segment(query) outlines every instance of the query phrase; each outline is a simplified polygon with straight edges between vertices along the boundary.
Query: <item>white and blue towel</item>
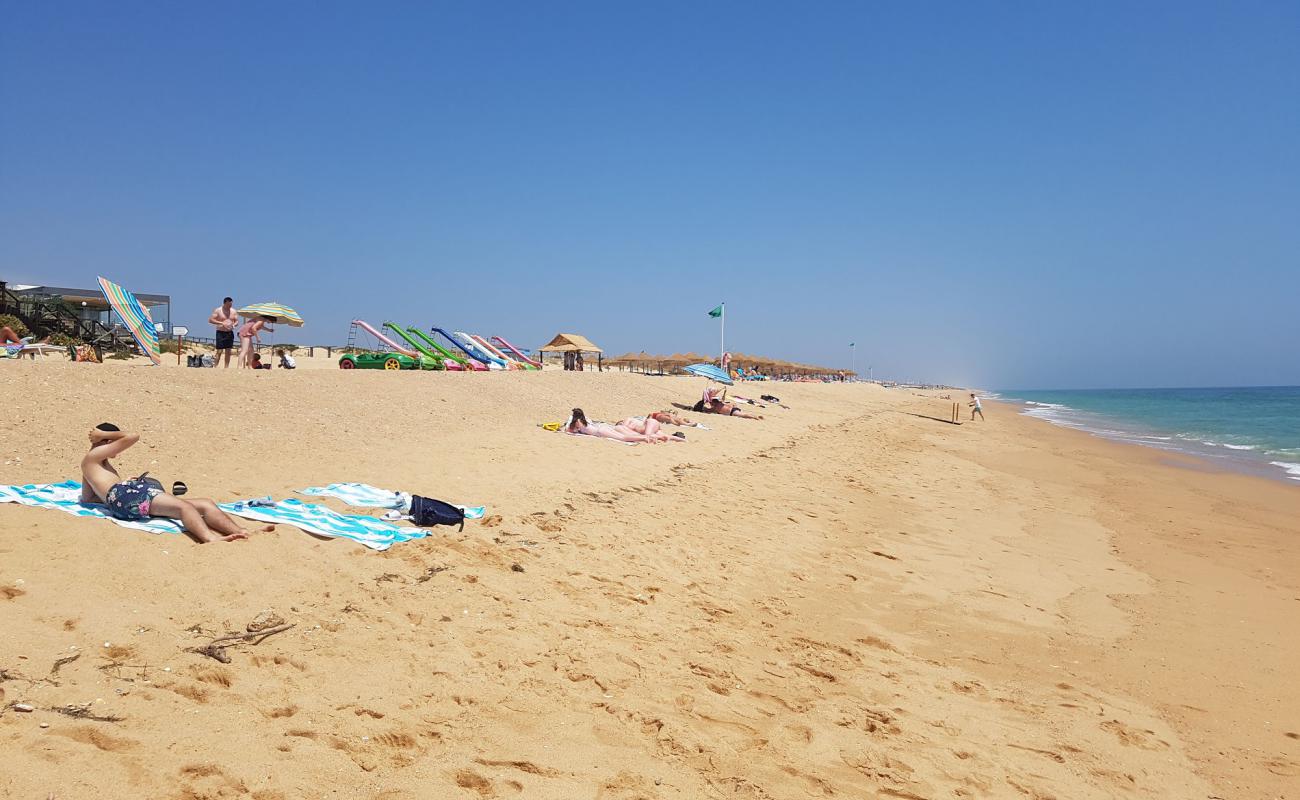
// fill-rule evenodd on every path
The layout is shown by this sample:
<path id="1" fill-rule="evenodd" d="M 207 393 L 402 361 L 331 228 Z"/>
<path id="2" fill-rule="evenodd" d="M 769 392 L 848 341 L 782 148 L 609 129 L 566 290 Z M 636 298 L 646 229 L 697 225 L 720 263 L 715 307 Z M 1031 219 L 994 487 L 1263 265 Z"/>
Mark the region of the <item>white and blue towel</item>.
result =
<path id="1" fill-rule="evenodd" d="M 114 518 L 109 515 L 102 504 L 84 504 L 80 502 L 81 483 L 69 480 L 54 484 L 31 484 L 19 486 L 0 485 L 0 503 L 17 503 L 23 505 L 57 510 L 79 517 L 107 519 L 123 527 L 155 533 L 181 533 L 184 527 L 171 519 L 155 518 L 139 521 L 127 521 Z"/>
<path id="2" fill-rule="evenodd" d="M 409 493 L 387 490 L 361 483 L 334 483 L 324 487 L 310 487 L 298 490 L 298 493 L 311 496 L 334 497 L 351 506 L 397 510 L 405 512 L 410 509 L 411 497 Z M 485 514 L 485 506 L 468 506 L 452 504 L 464 512 L 467 519 L 475 520 L 483 518 Z"/>
<path id="3" fill-rule="evenodd" d="M 374 550 L 387 550 L 392 544 L 426 537 L 429 533 L 421 528 L 396 526 L 369 516 L 341 514 L 321 505 L 307 503 L 294 499 L 286 499 L 270 505 L 245 501 L 218 505 L 226 513 L 244 518 L 268 523 L 292 525 L 312 534 L 352 540 Z"/>
<path id="4" fill-rule="evenodd" d="M 396 526 L 368 516 L 340 514 L 322 506 L 289 499 L 269 505 L 254 505 L 247 501 L 219 504 L 219 508 L 231 515 L 268 523 L 289 525 L 317 535 L 348 539 L 375 550 L 387 550 L 392 544 L 425 537 L 428 532 L 421 528 Z M 70 480 L 55 484 L 32 484 L 21 486 L 0 486 L 0 503 L 11 502 L 29 506 L 58 510 L 75 516 L 105 519 L 123 527 L 155 533 L 181 533 L 185 528 L 177 521 L 156 517 L 140 521 L 123 521 L 110 516 L 101 504 L 81 504 L 80 499 L 81 484 Z"/>

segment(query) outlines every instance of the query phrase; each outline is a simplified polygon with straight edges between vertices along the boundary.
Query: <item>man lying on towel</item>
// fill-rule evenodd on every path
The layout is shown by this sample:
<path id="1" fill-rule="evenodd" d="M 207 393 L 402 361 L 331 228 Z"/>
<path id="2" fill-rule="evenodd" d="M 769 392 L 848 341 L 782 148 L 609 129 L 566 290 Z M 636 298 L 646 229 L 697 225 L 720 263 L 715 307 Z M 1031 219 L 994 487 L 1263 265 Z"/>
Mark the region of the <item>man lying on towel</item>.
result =
<path id="1" fill-rule="evenodd" d="M 725 402 L 725 390 L 709 387 L 704 390 L 702 397 L 691 410 L 701 413 L 711 413 L 748 419 L 764 419 L 761 415 L 750 414 L 741 410 L 736 404 Z"/>
<path id="2" fill-rule="evenodd" d="M 188 534 L 201 543 L 247 539 L 248 533 L 209 499 L 197 498 L 186 500 L 165 492 L 157 482 L 146 480 L 146 475 L 124 481 L 109 460 L 121 454 L 140 440 L 138 434 L 124 432 L 111 423 L 102 423 L 89 432 L 91 448 L 81 461 L 82 484 L 81 499 L 83 503 L 103 503 L 111 516 L 124 521 L 137 521 L 152 517 L 162 517 L 181 521 Z M 267 525 L 257 529 L 261 531 L 273 531 L 275 526 Z"/>

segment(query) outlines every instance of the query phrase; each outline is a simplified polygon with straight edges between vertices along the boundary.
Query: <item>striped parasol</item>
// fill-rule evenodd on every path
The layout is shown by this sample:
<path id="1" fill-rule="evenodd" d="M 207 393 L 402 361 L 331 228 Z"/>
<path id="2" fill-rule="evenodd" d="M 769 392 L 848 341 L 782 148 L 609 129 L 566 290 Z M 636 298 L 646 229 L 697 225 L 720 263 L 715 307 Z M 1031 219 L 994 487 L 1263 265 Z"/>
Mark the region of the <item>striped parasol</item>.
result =
<path id="1" fill-rule="evenodd" d="M 142 353 L 148 356 L 156 366 L 161 364 L 160 349 L 157 329 L 148 311 L 133 294 L 120 286 L 100 276 L 98 280 L 102 291 L 111 307 L 121 318 L 124 324 L 134 337 Z"/>
<path id="2" fill-rule="evenodd" d="M 251 304 L 237 311 L 241 317 L 256 319 L 263 317 L 270 317 L 278 324 L 285 324 L 295 327 L 301 327 L 305 322 L 297 311 L 287 306 L 272 302 Z"/>

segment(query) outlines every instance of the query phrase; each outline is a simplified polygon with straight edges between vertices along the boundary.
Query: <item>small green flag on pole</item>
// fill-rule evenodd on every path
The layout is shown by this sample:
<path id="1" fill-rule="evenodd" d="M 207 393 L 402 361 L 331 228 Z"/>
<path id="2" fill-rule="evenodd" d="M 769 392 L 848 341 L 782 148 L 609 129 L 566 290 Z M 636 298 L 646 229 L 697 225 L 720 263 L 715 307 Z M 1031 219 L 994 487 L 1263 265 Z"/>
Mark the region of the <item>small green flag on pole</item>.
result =
<path id="1" fill-rule="evenodd" d="M 723 313 L 723 305 L 719 305 L 708 312 L 709 317 L 716 318 L 721 317 Z"/>

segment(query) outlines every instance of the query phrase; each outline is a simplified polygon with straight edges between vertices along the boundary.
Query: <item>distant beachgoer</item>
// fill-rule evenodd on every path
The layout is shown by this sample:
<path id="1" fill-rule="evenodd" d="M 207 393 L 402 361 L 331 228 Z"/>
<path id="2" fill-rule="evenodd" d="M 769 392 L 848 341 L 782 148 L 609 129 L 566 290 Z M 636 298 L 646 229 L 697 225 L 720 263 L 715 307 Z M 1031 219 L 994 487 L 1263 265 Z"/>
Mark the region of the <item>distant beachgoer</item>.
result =
<path id="1" fill-rule="evenodd" d="M 234 331 L 238 324 L 238 314 L 233 308 L 233 299 L 225 296 L 221 306 L 214 309 L 208 322 L 216 327 L 215 342 L 217 361 L 221 361 L 224 355 L 223 367 L 228 368 L 234 346 Z"/>
<path id="2" fill-rule="evenodd" d="M 711 413 L 748 419 L 763 419 L 762 415 L 755 415 L 742 411 L 737 405 L 725 402 L 725 390 L 710 387 L 705 389 L 701 399 L 691 410 L 701 413 Z"/>
<path id="3" fill-rule="evenodd" d="M 15 331 L 7 325 L 0 327 L 0 345 L 26 345 L 31 343 L 35 340 L 35 336 L 31 335 L 24 337 L 19 337 Z M 40 344 L 48 343 L 52 337 L 47 336 L 39 341 Z"/>
<path id="4" fill-rule="evenodd" d="M 252 367 L 251 357 L 253 353 L 253 340 L 257 339 L 260 343 L 260 331 L 265 330 L 274 333 L 274 329 L 269 327 L 267 323 L 275 321 L 273 317 L 263 316 L 255 320 L 251 320 L 241 327 L 239 332 L 240 340 L 240 367 Z"/>
<path id="5" fill-rule="evenodd" d="M 16 357 L 23 352 L 25 346 L 32 343 L 35 338 L 34 336 L 19 337 L 15 331 L 8 326 L 2 326 L 0 330 L 0 345 L 5 348 L 6 354 L 10 354 Z M 36 357 L 36 351 L 32 350 L 27 352 L 34 361 Z M 49 342 L 51 337 L 47 336 L 38 343 L 44 344 Z"/>
<path id="6" fill-rule="evenodd" d="M 296 360 L 282 349 L 275 351 L 279 359 L 279 366 L 284 369 L 296 369 Z"/>
<path id="7" fill-rule="evenodd" d="M 245 539 L 249 534 L 209 499 L 193 498 L 184 500 L 167 493 L 154 482 L 145 480 L 145 476 L 123 481 L 109 459 L 118 456 L 139 441 L 139 435 L 125 432 L 110 423 L 102 423 L 89 432 L 91 448 L 81 461 L 82 484 L 81 499 L 82 503 L 103 503 L 112 517 L 126 521 L 138 521 L 154 517 L 180 520 L 187 532 L 201 543 Z M 264 531 L 274 530 L 273 524 L 258 529 Z"/>
<path id="8" fill-rule="evenodd" d="M 652 412 L 646 416 L 666 425 L 670 424 L 678 426 L 689 427 L 698 427 L 698 423 L 694 423 L 679 415 L 672 411 L 664 410 Z"/>
<path id="9" fill-rule="evenodd" d="M 982 411 L 981 399 L 973 393 L 969 395 L 971 399 L 968 404 L 971 408 L 971 413 L 970 420 L 973 421 L 977 413 L 982 421 L 986 420 Z"/>
<path id="10" fill-rule="evenodd" d="M 644 417 L 629 417 L 616 424 L 617 428 L 626 430 L 652 438 L 656 441 L 684 441 L 684 434 L 680 433 L 673 435 L 662 433 L 662 424 L 652 414 Z"/>
<path id="11" fill-rule="evenodd" d="M 584 371 L 584 362 L 581 351 L 575 354 L 575 371 Z"/>
<path id="12" fill-rule="evenodd" d="M 263 362 L 259 353 L 253 352 L 250 358 L 252 369 L 263 370 L 270 370 L 272 365 Z"/>
<path id="13" fill-rule="evenodd" d="M 566 433 L 591 436 L 636 444 L 641 443 L 657 443 L 661 440 L 629 429 L 603 422 L 589 422 L 581 408 L 574 408 L 568 421 L 562 429 Z"/>

